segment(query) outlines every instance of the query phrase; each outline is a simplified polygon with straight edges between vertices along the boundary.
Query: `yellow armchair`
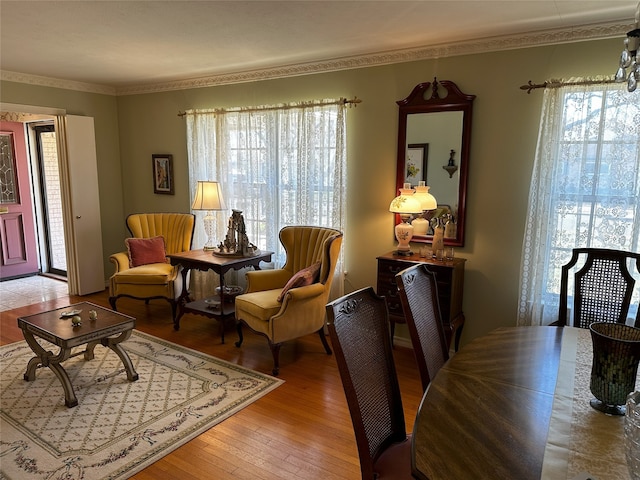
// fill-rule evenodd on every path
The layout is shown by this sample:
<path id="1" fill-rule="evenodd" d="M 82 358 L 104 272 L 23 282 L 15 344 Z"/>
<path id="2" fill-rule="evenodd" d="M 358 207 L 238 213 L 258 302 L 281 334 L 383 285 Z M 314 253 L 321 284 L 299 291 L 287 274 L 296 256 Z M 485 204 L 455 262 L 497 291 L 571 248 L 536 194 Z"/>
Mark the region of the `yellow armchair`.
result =
<path id="1" fill-rule="evenodd" d="M 252 271 L 247 273 L 247 292 L 235 298 L 236 321 L 239 339 L 235 346 L 240 347 L 243 341 L 242 325 L 246 325 L 253 331 L 266 337 L 274 359 L 273 375 L 279 374 L 279 353 L 282 343 L 312 333 L 318 333 L 327 354 L 332 353 L 324 334 L 324 327 L 326 319 L 326 308 L 332 281 L 342 242 L 342 233 L 336 229 L 308 226 L 288 226 L 280 230 L 280 240 L 286 252 L 286 261 L 282 269 Z M 318 282 L 288 289 L 282 296 L 283 289 L 295 274 L 320 262 Z"/>
<path id="2" fill-rule="evenodd" d="M 182 275 L 179 275 L 179 267 L 173 266 L 165 260 L 134 266 L 130 265 L 130 251 L 124 251 L 110 255 L 110 261 L 115 265 L 115 273 L 110 277 L 109 288 L 109 301 L 113 310 L 117 310 L 116 305 L 117 300 L 122 297 L 127 297 L 144 300 L 147 304 L 151 299 L 161 298 L 165 299 L 170 303 L 172 310 L 172 318 L 176 317 L 177 300 L 182 290 Z M 191 214 L 173 213 L 153 213 L 149 214 L 132 214 L 127 217 L 126 224 L 134 239 L 150 239 L 161 236 L 164 243 L 165 255 L 182 252 L 190 250 L 191 246 L 195 222 L 195 216 Z"/>

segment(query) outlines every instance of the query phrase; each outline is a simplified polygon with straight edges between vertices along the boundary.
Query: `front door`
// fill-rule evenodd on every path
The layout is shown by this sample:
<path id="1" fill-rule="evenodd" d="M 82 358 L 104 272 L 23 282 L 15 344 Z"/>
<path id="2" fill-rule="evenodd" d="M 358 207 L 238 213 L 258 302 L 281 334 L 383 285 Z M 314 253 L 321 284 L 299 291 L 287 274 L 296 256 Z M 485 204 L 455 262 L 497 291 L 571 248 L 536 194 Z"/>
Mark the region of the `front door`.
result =
<path id="1" fill-rule="evenodd" d="M 0 127 L 0 280 L 39 273 L 36 242 L 29 168 L 25 139 L 24 127 L 22 123 L 1 121 Z"/>

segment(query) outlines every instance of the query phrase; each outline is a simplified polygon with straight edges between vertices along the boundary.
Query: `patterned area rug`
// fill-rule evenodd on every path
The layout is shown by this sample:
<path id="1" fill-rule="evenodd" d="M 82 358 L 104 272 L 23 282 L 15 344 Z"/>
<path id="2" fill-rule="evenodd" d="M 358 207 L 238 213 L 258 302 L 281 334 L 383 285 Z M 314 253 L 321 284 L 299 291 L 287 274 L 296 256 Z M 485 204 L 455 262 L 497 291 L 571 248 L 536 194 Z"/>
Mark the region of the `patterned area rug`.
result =
<path id="1" fill-rule="evenodd" d="M 101 346 L 96 347 L 94 359 L 86 362 L 81 354 L 62 363 L 74 386 L 79 405 L 70 409 L 65 406 L 63 390 L 59 380 L 49 368 L 39 368 L 34 382 L 27 382 L 23 378 L 28 360 L 34 355 L 25 341 L 0 347 L 1 404 L 0 447 L 0 479 L 59 479 L 72 480 L 125 479 L 255 401 L 280 385 L 283 381 L 134 330 L 133 335 L 122 345 L 128 353 L 139 376 L 139 381 L 129 382 L 120 360 L 114 352 Z"/>

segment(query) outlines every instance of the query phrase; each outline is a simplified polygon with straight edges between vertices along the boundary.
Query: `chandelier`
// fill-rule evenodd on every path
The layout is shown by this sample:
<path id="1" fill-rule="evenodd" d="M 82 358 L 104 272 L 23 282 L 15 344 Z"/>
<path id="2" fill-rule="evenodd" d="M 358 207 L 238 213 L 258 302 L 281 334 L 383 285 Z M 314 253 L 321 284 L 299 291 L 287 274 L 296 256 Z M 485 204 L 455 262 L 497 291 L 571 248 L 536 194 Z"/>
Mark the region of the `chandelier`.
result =
<path id="1" fill-rule="evenodd" d="M 640 43 L 640 2 L 635 13 L 635 28 L 627 33 L 627 37 L 624 41 L 625 47 L 621 55 L 618 69 L 615 75 L 615 82 L 621 83 L 627 80 L 627 88 L 629 92 L 635 91 L 640 77 L 640 59 L 637 54 Z M 630 67 L 628 77 L 626 69 Z"/>

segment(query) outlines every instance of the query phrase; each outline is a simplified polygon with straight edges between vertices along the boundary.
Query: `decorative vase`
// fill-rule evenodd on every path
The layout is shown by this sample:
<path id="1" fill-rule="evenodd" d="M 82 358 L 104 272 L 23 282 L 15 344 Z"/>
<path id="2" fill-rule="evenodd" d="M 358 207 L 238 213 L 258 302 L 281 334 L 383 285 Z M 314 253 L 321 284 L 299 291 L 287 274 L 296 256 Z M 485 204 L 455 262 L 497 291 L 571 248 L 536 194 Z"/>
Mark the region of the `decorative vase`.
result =
<path id="1" fill-rule="evenodd" d="M 601 322 L 594 322 L 589 327 L 591 333 L 593 348 L 593 360 L 590 381 L 590 389 L 595 397 L 590 403 L 593 408 L 609 415 L 624 415 L 627 398 L 630 393 L 634 391 L 637 372 L 640 359 L 640 329 L 617 323 Z"/>
<path id="2" fill-rule="evenodd" d="M 630 475 L 633 480 L 640 480 L 640 391 L 636 391 L 627 396 L 625 421 L 624 426 L 624 440 L 627 463 Z"/>
<path id="3" fill-rule="evenodd" d="M 437 257 L 439 251 L 443 253 L 444 247 L 444 226 L 442 226 L 440 222 L 437 218 L 433 220 L 437 223 L 434 228 L 434 234 L 432 244 L 432 254 Z"/>

